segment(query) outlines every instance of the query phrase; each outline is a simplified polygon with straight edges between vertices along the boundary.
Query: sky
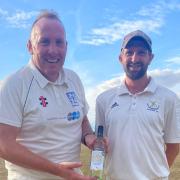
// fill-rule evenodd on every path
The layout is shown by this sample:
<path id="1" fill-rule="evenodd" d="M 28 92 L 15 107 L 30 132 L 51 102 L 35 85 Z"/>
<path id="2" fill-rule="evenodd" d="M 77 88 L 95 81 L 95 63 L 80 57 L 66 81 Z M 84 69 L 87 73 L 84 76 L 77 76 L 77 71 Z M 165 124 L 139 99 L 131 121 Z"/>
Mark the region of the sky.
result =
<path id="1" fill-rule="evenodd" d="M 95 100 L 98 94 L 111 87 L 118 85 L 123 78 L 124 73 L 118 58 L 123 37 L 130 32 L 138 29 L 142 30 L 151 37 L 153 45 L 152 49 L 155 56 L 148 70 L 148 74 L 155 78 L 156 81 L 176 92 L 180 97 L 180 24 L 178 19 L 180 19 L 180 0 L 140 0 L 136 1 L 130 0 L 122 1 L 124 0 L 53 0 L 49 1 L 39 0 L 7 0 L 9 1 L 0 0 L 0 50 L 1 54 L 0 67 L 0 81 L 9 75 L 28 63 L 30 56 L 27 50 L 26 46 L 29 36 L 32 23 L 41 9 L 51 9 L 57 12 L 61 18 L 64 24 L 67 33 L 68 49 L 65 66 L 77 72 L 83 82 L 88 103 L 90 107 L 89 116 L 90 121 L 94 126 L 94 117 Z"/>

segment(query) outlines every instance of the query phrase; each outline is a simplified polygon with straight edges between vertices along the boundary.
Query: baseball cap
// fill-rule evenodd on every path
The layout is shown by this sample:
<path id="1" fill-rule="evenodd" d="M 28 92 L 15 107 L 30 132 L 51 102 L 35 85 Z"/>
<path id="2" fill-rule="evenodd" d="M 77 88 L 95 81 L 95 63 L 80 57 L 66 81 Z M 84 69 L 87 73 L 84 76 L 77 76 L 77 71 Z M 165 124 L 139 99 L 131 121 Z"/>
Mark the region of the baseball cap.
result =
<path id="1" fill-rule="evenodd" d="M 125 48 L 126 48 L 126 47 L 130 41 L 134 38 L 140 38 L 144 40 L 144 41 L 147 45 L 150 51 L 152 51 L 152 47 L 150 46 L 152 46 L 152 42 L 149 36 L 142 31 L 141 30 L 138 30 L 131 32 L 127 34 L 124 38 L 122 45 L 121 50 Z"/>

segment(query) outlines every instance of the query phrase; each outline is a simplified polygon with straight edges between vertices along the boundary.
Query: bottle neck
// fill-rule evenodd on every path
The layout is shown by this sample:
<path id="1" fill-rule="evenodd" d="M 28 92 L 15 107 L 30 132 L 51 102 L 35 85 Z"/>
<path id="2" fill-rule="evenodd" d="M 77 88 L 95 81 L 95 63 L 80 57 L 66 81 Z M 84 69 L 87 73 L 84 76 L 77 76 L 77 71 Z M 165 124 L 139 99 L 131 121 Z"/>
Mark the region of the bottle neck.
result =
<path id="1" fill-rule="evenodd" d="M 98 136 L 94 145 L 94 150 L 104 150 L 104 148 L 103 137 L 99 136 L 99 138 Z"/>

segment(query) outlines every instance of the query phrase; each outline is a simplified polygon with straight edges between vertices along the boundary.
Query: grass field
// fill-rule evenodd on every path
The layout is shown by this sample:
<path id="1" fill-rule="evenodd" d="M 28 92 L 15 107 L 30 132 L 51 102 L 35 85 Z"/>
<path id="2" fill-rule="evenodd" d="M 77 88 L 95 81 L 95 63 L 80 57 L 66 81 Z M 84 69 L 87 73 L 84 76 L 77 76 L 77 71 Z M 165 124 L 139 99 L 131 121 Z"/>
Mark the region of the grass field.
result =
<path id="1" fill-rule="evenodd" d="M 4 162 L 0 157 L 0 180 L 7 180 L 7 171 L 4 167 Z"/>
<path id="2" fill-rule="evenodd" d="M 81 155 L 81 160 L 83 164 L 83 166 L 82 170 L 84 174 L 89 175 L 90 175 L 89 164 L 90 166 L 90 151 L 84 146 L 82 146 Z M 180 155 L 179 155 L 176 160 L 174 164 L 171 169 L 170 180 L 180 180 Z M 5 172 L 4 165 L 3 160 L 2 162 L 0 159 L 0 180 L 6 180 L 7 172 L 6 170 Z"/>

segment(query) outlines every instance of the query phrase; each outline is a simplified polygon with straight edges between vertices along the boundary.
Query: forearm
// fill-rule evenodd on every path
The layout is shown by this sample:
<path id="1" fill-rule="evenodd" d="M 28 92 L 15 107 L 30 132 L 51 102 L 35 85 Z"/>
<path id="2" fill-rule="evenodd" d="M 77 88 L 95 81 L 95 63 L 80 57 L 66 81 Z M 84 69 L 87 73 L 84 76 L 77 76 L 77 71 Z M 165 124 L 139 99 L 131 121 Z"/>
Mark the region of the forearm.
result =
<path id="1" fill-rule="evenodd" d="M 64 179 L 71 180 L 69 179 L 76 180 L 95 180 L 95 178 L 87 177 L 89 176 L 84 176 L 73 171 L 74 168 L 77 168 L 81 167 L 81 163 L 75 162 L 64 162 L 60 164 L 58 164 L 51 162 L 46 159 L 45 159 L 38 155 L 33 153 L 23 146 L 15 142 L 7 143 L 2 146 L 2 140 L 0 140 L 0 156 L 9 161 L 20 166 L 31 169 L 35 170 L 49 173 L 63 178 Z"/>
<path id="2" fill-rule="evenodd" d="M 179 152 L 179 144 L 168 144 L 170 143 L 166 144 L 166 155 L 169 167 L 171 167 L 175 159 Z"/>
<path id="3" fill-rule="evenodd" d="M 28 168 L 35 170 L 49 173 L 63 178 L 63 179 L 70 180 L 95 180 L 96 178 L 85 176 L 82 175 L 73 171 L 74 168 L 78 168 L 81 167 L 82 164 L 77 162 L 64 162 L 60 164 L 57 164 L 49 161 L 33 153 L 23 146 L 17 143 L 8 143 L 2 147 L 2 141 L 0 141 L 0 156 L 9 161 L 13 163 L 23 167 Z"/>
<path id="4" fill-rule="evenodd" d="M 17 165 L 27 168 L 39 171 L 47 172 L 56 175 L 61 174 L 61 171 L 58 165 L 59 164 L 56 164 L 30 151 L 25 147 L 16 142 L 6 142 L 8 143 L 3 143 L 3 145 L 1 147 L 1 154 L 2 158 L 6 159 L 6 160 L 11 162 Z"/>
<path id="5" fill-rule="evenodd" d="M 85 143 L 85 136 L 90 135 L 94 134 L 93 133 L 93 131 L 90 124 L 88 119 L 87 116 L 84 116 L 82 123 L 82 142 Z"/>
<path id="6" fill-rule="evenodd" d="M 82 123 L 82 143 L 88 147 L 89 149 L 93 149 L 94 144 L 96 139 L 96 136 L 95 136 L 90 124 L 88 119 L 87 116 L 85 116 Z"/>

